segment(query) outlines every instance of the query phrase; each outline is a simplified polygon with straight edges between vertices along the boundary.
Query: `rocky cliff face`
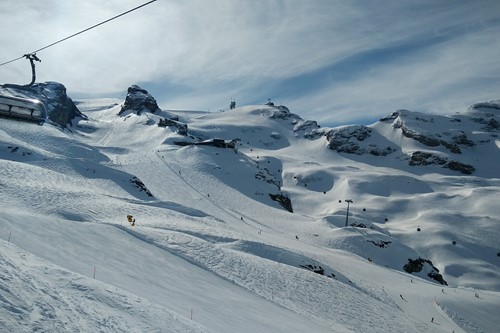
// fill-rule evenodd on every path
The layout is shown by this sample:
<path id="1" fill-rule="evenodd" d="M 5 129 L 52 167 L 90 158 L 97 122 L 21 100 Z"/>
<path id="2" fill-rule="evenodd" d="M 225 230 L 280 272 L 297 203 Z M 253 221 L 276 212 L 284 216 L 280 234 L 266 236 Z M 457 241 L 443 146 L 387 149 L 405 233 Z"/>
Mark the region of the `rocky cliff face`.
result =
<path id="1" fill-rule="evenodd" d="M 369 127 L 362 125 L 353 125 L 329 130 L 324 133 L 328 142 L 328 147 L 333 150 L 342 153 L 361 155 L 368 154 L 376 156 L 385 156 L 396 151 L 396 147 L 389 145 L 382 146 L 376 142 L 381 140 L 369 140 L 373 134 L 373 130 Z"/>
<path id="2" fill-rule="evenodd" d="M 49 120 L 63 127 L 72 126 L 72 121 L 77 118 L 88 119 L 85 115 L 80 112 L 71 98 L 67 96 L 66 89 L 62 83 L 50 82 L 36 83 L 31 86 L 7 85 L 0 86 L 0 94 L 5 94 L 16 97 L 37 99 L 44 103 L 46 108 Z"/>
<path id="3" fill-rule="evenodd" d="M 323 136 L 327 139 L 327 147 L 340 153 L 353 155 L 394 156 L 397 160 L 406 161 L 411 166 L 438 166 L 467 175 L 475 173 L 476 169 L 472 155 L 483 156 L 497 150 L 495 145 L 499 138 L 500 108 L 500 101 L 473 104 L 465 113 L 446 116 L 427 114 L 405 110 L 399 110 L 369 126 L 359 125 L 344 126 L 330 129 L 313 129 L 305 138 L 314 139 Z"/>
<path id="4" fill-rule="evenodd" d="M 143 89 L 136 85 L 133 85 L 128 88 L 128 90 L 125 102 L 120 111 L 118 115 L 122 115 L 130 113 L 135 113 L 139 115 L 143 112 L 149 112 L 154 113 L 159 110 L 160 110 L 154 97 L 147 92 L 147 90 Z"/>
<path id="5" fill-rule="evenodd" d="M 431 132 L 434 130 L 435 117 L 424 116 L 404 110 L 394 112 L 389 118 L 380 119 L 382 121 L 393 120 L 393 127 L 401 130 L 401 133 L 406 137 L 414 140 L 428 147 L 435 147 L 442 146 L 452 153 L 459 154 L 461 153 L 461 147 L 471 147 L 475 145 L 475 143 L 467 138 L 467 136 L 463 130 L 460 130 L 450 124 L 462 122 L 457 118 L 450 117 L 449 121 L 450 123 L 444 132 Z M 416 129 L 412 129 L 408 123 L 408 119 L 426 124 L 428 126 L 416 126 Z M 426 127 L 426 132 L 421 131 L 422 127 Z"/>

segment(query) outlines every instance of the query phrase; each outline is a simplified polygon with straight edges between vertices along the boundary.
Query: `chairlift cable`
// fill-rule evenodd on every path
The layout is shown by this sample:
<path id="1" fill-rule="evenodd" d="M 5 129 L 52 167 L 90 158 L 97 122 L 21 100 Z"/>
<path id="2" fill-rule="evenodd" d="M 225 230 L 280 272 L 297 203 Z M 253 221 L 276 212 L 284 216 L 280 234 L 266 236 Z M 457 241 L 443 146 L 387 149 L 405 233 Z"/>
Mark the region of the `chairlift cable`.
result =
<path id="1" fill-rule="evenodd" d="M 21 59 L 27 55 L 31 55 L 48 48 L 59 43 L 76 36 L 97 27 L 108 22 L 118 18 L 131 12 L 141 8 L 154 2 L 158 0 L 152 0 L 148 2 L 138 6 L 120 14 L 92 26 L 55 42 L 39 49 L 25 55 L 21 56 L 17 58 L 0 64 L 0 66 L 2 66 L 18 60 Z"/>
<path id="2" fill-rule="evenodd" d="M 18 60 L 24 58 L 24 54 L 23 56 L 21 56 L 15 59 L 5 62 L 1 64 L 0 65 L 1 66 L 5 65 Z"/>

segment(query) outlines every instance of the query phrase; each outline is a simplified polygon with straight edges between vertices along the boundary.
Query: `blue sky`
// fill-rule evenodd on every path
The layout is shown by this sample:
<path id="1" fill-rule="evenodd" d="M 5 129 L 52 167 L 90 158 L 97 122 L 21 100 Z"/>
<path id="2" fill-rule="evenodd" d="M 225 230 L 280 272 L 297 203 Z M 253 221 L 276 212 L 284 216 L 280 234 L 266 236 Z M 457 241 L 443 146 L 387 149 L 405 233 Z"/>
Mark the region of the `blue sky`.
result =
<path id="1" fill-rule="evenodd" d="M 351 123 L 369 123 L 398 109 L 447 114 L 465 110 L 472 103 L 500 98 L 500 0 L 457 1 L 423 0 L 418 1 L 318 0 L 183 0 L 158 0 L 146 7 L 38 53 L 43 62 L 37 64 L 38 81 L 57 81 L 66 85 L 69 95 L 73 97 L 124 97 L 128 86 L 138 84 L 152 93 L 163 108 L 219 111 L 227 108 L 232 97 L 238 105 L 266 103 L 269 97 L 276 103 L 283 104 L 304 118 L 316 120 L 323 126 Z M 42 2 L 27 0 L 1 0 L 0 5 L 0 40 L 2 47 L 0 63 L 21 56 L 146 2 L 141 0 L 47 0 Z M 25 59 L 0 67 L 0 83 L 28 83 L 30 79 L 29 64 Z"/>

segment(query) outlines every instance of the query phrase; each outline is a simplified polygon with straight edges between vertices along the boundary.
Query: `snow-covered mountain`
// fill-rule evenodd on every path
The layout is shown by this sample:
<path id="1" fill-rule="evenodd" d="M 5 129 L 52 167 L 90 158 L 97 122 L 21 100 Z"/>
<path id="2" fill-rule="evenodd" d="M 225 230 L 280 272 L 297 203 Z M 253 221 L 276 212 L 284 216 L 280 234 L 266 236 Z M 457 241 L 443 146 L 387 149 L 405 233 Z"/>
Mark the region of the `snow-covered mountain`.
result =
<path id="1" fill-rule="evenodd" d="M 499 121 L 500 101 L 481 103 L 454 115 L 442 116 L 399 110 L 369 126 L 359 125 L 322 129 L 316 122 L 303 119 L 284 106 L 266 105 L 244 106 L 222 112 L 162 111 L 148 92 L 134 85 L 125 100 L 101 99 L 74 101 L 79 110 L 65 128 L 49 122 L 43 126 L 0 118 L 0 205 L 2 213 L 0 235 L 0 331 L 210 332 L 496 332 L 500 321 L 500 209 L 497 202 L 500 189 Z"/>

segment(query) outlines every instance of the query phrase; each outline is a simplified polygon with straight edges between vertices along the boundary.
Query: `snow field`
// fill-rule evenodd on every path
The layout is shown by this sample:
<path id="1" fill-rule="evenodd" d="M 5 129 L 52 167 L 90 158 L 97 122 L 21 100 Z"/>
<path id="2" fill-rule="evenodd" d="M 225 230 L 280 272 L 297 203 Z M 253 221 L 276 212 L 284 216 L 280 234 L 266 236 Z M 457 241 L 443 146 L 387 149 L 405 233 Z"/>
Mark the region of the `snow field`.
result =
<path id="1" fill-rule="evenodd" d="M 302 141 L 290 132 L 290 120 L 270 120 L 273 109 L 250 107 L 193 117 L 188 112 L 181 115 L 196 134 L 205 138 L 242 139 L 237 151 L 201 146 L 180 147 L 166 144 L 179 135 L 155 125 L 157 115 L 116 117 L 119 107 L 104 108 L 110 101 L 92 102 L 81 108 L 90 115 L 69 133 L 49 126 L 28 126 L 19 122 L 1 122 L 0 134 L 1 256 L 2 287 L 0 291 L 1 328 L 9 331 L 36 330 L 218 332 L 495 332 L 500 301 L 495 243 L 499 231 L 490 227 L 498 217 L 498 208 L 489 200 L 497 194 L 498 179 L 436 174 L 388 167 L 397 159 L 371 166 L 372 157 L 348 157 L 326 149 L 323 140 Z M 401 263 L 413 256 L 429 257 L 441 269 L 451 286 L 447 288 L 401 271 Z M 289 213 L 267 196 L 279 190 L 291 196 L 295 213 Z M 349 221 L 366 224 L 368 228 L 344 228 L 347 197 L 352 199 Z M 153 194 L 152 198 L 130 181 L 134 176 Z M 138 219 L 134 228 L 125 220 L 128 213 Z M 392 242 L 383 249 L 367 240 Z M 325 275 L 313 273 L 308 267 L 323 268 Z M 254 177 L 261 170 L 264 180 Z"/>

